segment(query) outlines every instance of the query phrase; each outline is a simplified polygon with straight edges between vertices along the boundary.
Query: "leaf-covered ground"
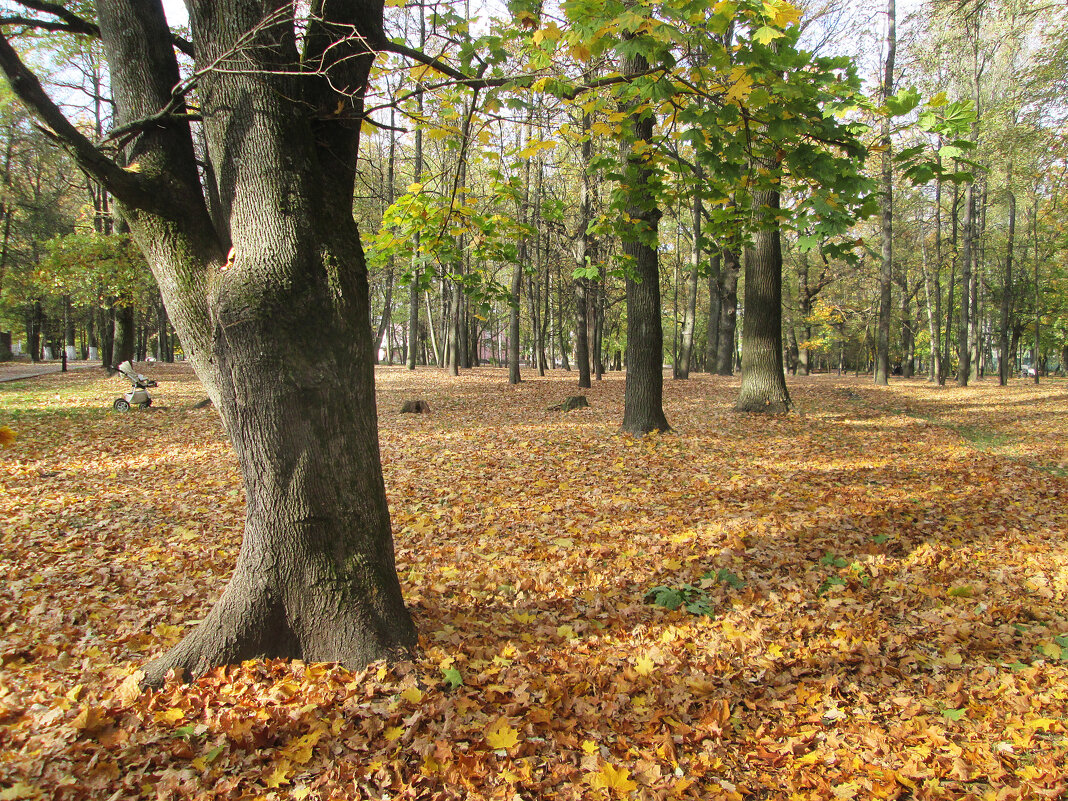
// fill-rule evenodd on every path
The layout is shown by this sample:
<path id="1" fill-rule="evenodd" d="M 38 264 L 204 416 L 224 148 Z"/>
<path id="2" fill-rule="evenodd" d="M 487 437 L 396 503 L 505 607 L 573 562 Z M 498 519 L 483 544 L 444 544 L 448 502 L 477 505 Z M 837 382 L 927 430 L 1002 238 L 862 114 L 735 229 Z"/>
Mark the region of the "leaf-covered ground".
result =
<path id="1" fill-rule="evenodd" d="M 123 384 L 92 370 L 0 385 L 0 419 L 18 438 L 0 453 L 0 799 L 373 798 L 608 799 L 1061 798 L 1068 790 L 1068 383 L 937 389 L 917 379 L 878 389 L 864 379 L 821 376 L 791 381 L 798 412 L 764 419 L 731 412 L 737 380 L 703 377 L 667 384 L 666 411 L 678 434 L 637 440 L 618 434 L 624 382 L 615 374 L 586 393 L 592 408 L 564 414 L 547 409 L 575 392 L 573 373 L 508 386 L 503 371 L 483 367 L 454 380 L 435 370 L 379 369 L 381 439 L 401 576 L 422 636 L 417 661 L 354 673 L 329 665 L 252 662 L 142 696 L 135 691 L 136 667 L 173 643 L 203 615 L 228 578 L 239 543 L 243 508 L 240 479 L 213 410 L 191 408 L 203 395 L 185 367 L 145 366 L 160 382 L 153 409 L 121 415 L 108 410 Z M 429 401 L 428 415 L 397 414 L 408 397 Z"/>

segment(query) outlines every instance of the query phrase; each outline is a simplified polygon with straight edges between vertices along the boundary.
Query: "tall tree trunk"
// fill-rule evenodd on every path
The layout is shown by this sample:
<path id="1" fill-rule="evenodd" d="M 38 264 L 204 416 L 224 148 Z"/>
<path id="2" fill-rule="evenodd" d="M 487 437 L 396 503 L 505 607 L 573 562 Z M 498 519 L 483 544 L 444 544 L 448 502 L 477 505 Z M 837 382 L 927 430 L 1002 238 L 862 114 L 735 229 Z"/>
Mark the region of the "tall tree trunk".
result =
<path id="1" fill-rule="evenodd" d="M 961 258 L 960 313 L 958 328 L 958 357 L 957 384 L 962 387 L 968 385 L 971 371 L 971 352 L 969 344 L 969 331 L 971 323 L 972 258 L 975 208 L 974 183 L 967 188 L 965 203 L 965 216 L 963 226 L 963 245 Z"/>
<path id="2" fill-rule="evenodd" d="M 702 200 L 699 188 L 694 193 L 692 212 L 693 243 L 690 268 L 686 275 L 686 290 L 681 348 L 676 378 L 688 379 L 690 371 L 697 312 L 698 281 L 702 249 Z M 699 171 L 697 178 L 700 184 L 701 175 Z"/>
<path id="3" fill-rule="evenodd" d="M 931 359 L 929 365 L 928 382 L 936 382 L 941 374 L 941 341 L 940 328 L 941 322 L 940 294 L 941 290 L 936 277 L 932 275 L 932 269 L 929 263 L 928 251 L 925 238 L 921 237 L 921 264 L 928 324 L 929 338 L 931 345 Z M 936 254 L 940 249 L 940 230 L 936 234 Z M 919 220 L 920 226 L 922 231 L 922 220 Z"/>
<path id="4" fill-rule="evenodd" d="M 126 171 L 99 151 L 48 100 L 6 39 L 0 36 L 0 63 L 17 93 L 70 148 L 79 164 L 113 193 L 150 263 L 190 360 L 222 419 L 243 471 L 247 502 L 245 533 L 235 572 L 218 603 L 180 644 L 146 668 L 146 683 L 159 684 L 169 670 L 200 673 L 216 665 L 258 656 L 289 657 L 359 666 L 406 651 L 416 643 L 414 627 L 400 595 L 378 448 L 367 271 L 352 211 L 362 103 L 375 47 L 384 43 L 381 2 L 344 0 L 318 5 L 319 15 L 299 31 L 260 25 L 246 0 L 189 3 L 200 102 L 210 159 L 234 240 L 234 262 L 227 266 L 225 238 L 209 214 L 188 123 L 180 118 L 146 128 L 130 141 L 124 158 L 138 169 Z M 174 107 L 178 68 L 161 0 L 98 0 L 96 6 L 121 127 Z M 234 71 L 208 69 L 237 50 L 246 68 Z M 338 31 L 355 31 L 339 42 Z"/>
<path id="5" fill-rule="evenodd" d="M 408 370 L 416 370 L 418 354 L 420 305 L 422 291 L 420 285 L 421 268 L 420 259 L 420 235 L 417 230 L 414 235 L 412 262 L 412 275 L 409 292 L 408 347 L 406 357 L 406 366 Z M 415 126 L 414 145 L 413 183 L 422 185 L 423 177 L 423 136 L 422 123 Z M 422 82 L 419 82 L 415 91 L 416 113 L 421 121 L 423 115 L 424 99 Z M 420 48 L 425 47 L 426 35 L 425 7 L 419 4 Z"/>
<path id="6" fill-rule="evenodd" d="M 385 341 L 386 360 L 390 365 L 393 361 L 392 354 L 391 337 L 386 336 L 387 330 L 392 324 L 392 297 L 394 278 L 394 260 L 391 254 L 388 260 L 386 270 L 382 315 L 376 333 L 374 343 L 374 355 L 375 363 L 379 363 L 379 350 Z M 392 129 L 395 125 L 395 111 L 391 107 L 390 116 L 390 138 L 383 206 L 383 212 L 393 204 L 395 195 L 396 138 Z"/>
<path id="7" fill-rule="evenodd" d="M 738 411 L 780 413 L 788 411 L 791 403 L 785 380 L 783 361 L 782 318 L 782 261 L 780 231 L 776 216 L 781 204 L 778 191 L 755 191 L 753 195 L 754 212 L 758 228 L 753 237 L 753 244 L 745 250 L 745 276 L 742 354 L 742 380 L 736 407 Z"/>
<path id="8" fill-rule="evenodd" d="M 1012 164 L 1011 159 L 1008 168 L 1007 192 L 1008 214 L 1008 237 L 1006 247 L 1004 279 L 1000 308 L 999 341 L 999 384 L 1003 386 L 1007 385 L 1010 374 L 1011 357 L 1009 348 L 1011 317 L 1013 302 L 1013 283 L 1012 278 L 1016 216 L 1016 198 L 1012 188 Z"/>
<path id="9" fill-rule="evenodd" d="M 1040 382 L 1040 368 L 1041 318 L 1042 314 L 1040 276 L 1040 258 L 1038 228 L 1038 201 L 1036 197 L 1033 209 L 1032 219 L 1033 251 L 1034 303 L 1035 308 L 1034 315 L 1034 352 L 1032 361 L 1033 371 L 1033 383 L 1037 386 Z"/>
<path id="10" fill-rule="evenodd" d="M 576 341 L 575 358 L 578 371 L 578 388 L 591 388 L 591 358 L 590 337 L 591 321 L 589 311 L 594 298 L 588 273 L 592 267 L 591 237 L 588 230 L 592 220 L 592 196 L 591 185 L 592 139 L 590 135 L 591 117 L 589 111 L 584 111 L 582 118 L 583 139 L 580 148 L 580 159 L 582 174 L 579 190 L 579 218 L 574 240 L 575 270 L 582 274 L 575 278 L 574 289 L 576 312 Z M 588 81 L 592 76 L 587 72 L 583 78 Z"/>
<path id="11" fill-rule="evenodd" d="M 135 355 L 135 347 L 134 310 L 132 306 L 125 304 L 115 306 L 113 347 L 111 367 L 116 368 L 124 361 L 133 360 Z"/>
<path id="12" fill-rule="evenodd" d="M 663 340 L 657 245 L 658 225 L 661 213 L 651 188 L 653 174 L 645 151 L 653 145 L 654 115 L 651 111 L 638 109 L 630 112 L 632 143 L 626 155 L 626 176 L 624 184 L 628 192 L 628 218 L 633 221 L 633 230 L 623 243 L 623 250 L 630 260 L 625 281 L 627 305 L 627 372 L 625 388 L 623 430 L 636 435 L 670 430 L 663 408 Z M 636 54 L 624 59 L 623 72 L 626 76 L 644 74 L 649 66 L 644 56 Z"/>
<path id="13" fill-rule="evenodd" d="M 877 385 L 888 384 L 890 332 L 892 307 L 893 229 L 893 181 L 892 144 L 889 118 L 883 120 L 881 165 L 882 183 L 880 292 L 877 349 L 874 379 Z M 894 67 L 896 51 L 896 0 L 887 0 L 887 49 L 882 86 L 882 95 L 884 103 L 892 96 L 894 85 Z"/>
<path id="14" fill-rule="evenodd" d="M 729 248 L 723 251 L 721 301 L 717 364 L 716 371 L 719 376 L 730 376 L 734 374 L 736 325 L 737 317 L 737 288 L 740 266 L 737 250 Z"/>
<path id="15" fill-rule="evenodd" d="M 721 309 L 720 289 L 721 253 L 718 249 L 714 249 L 711 255 L 708 282 L 709 305 L 708 310 L 706 348 L 706 371 L 711 374 L 716 374 L 719 345 L 719 332 Z"/>

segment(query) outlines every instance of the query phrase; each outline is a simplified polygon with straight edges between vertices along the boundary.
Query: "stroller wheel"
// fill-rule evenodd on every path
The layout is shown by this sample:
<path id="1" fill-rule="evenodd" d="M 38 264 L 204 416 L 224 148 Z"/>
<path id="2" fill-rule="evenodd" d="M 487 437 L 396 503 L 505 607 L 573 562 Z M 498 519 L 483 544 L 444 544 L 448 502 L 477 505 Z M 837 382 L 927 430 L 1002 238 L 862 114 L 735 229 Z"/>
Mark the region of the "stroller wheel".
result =
<path id="1" fill-rule="evenodd" d="M 129 411 L 130 407 L 130 403 L 123 398 L 117 398 L 113 403 L 113 407 L 115 411 L 122 412 Z"/>
<path id="2" fill-rule="evenodd" d="M 138 404 L 140 408 L 147 408 L 151 406 L 151 399 L 148 399 Z"/>

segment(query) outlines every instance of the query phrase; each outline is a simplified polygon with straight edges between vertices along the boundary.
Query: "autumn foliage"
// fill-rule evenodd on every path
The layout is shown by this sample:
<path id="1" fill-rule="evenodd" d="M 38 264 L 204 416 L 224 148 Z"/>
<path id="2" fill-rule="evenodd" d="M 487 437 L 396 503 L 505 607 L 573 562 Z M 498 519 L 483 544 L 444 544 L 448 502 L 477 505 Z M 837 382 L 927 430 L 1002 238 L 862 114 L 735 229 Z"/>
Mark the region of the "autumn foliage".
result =
<path id="1" fill-rule="evenodd" d="M 817 376 L 789 383 L 796 412 L 772 417 L 735 414 L 737 379 L 699 377 L 665 384 L 665 411 L 678 433 L 637 439 L 619 434 L 624 381 L 614 374 L 585 392 L 591 407 L 562 414 L 548 408 L 574 392 L 574 376 L 559 372 L 509 387 L 505 372 L 484 367 L 452 380 L 436 370 L 378 369 L 382 450 L 402 582 L 421 635 L 417 661 L 350 672 L 332 665 L 250 662 L 145 695 L 138 691 L 136 668 L 175 642 L 209 607 L 227 581 L 238 547 L 245 501 L 235 463 L 212 408 L 192 408 L 204 396 L 186 368 L 155 366 L 141 369 L 160 381 L 151 410 L 108 411 L 119 384 L 89 370 L 0 385 L 0 423 L 16 435 L 0 453 L 0 571 L 0 799 L 353 799 L 357 798 L 554 799 L 1010 799 L 1062 797 L 1068 789 L 1068 389 L 1063 381 L 937 389 L 917 379 L 874 388 L 868 379 Z M 409 397 L 425 398 L 434 414 L 404 416 L 396 410 Z"/>

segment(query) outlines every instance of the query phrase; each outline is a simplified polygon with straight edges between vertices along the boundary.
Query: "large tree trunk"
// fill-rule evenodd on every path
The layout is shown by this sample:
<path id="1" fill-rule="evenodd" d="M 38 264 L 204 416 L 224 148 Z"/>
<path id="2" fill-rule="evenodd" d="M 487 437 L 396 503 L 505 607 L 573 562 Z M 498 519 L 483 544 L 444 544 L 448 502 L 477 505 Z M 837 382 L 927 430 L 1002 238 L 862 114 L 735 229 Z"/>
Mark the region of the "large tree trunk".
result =
<path id="1" fill-rule="evenodd" d="M 738 411 L 780 413 L 788 411 L 791 404 L 785 381 L 783 362 L 781 285 L 782 281 L 782 261 L 780 231 L 775 216 L 780 206 L 780 193 L 773 191 L 758 191 L 753 194 L 753 203 L 759 229 L 754 233 L 752 246 L 746 248 L 745 261 L 744 317 L 742 339 L 742 380 L 736 407 Z"/>
<path id="2" fill-rule="evenodd" d="M 643 152 L 632 146 L 627 155 L 625 187 L 629 193 L 627 212 L 635 230 L 623 242 L 623 250 L 630 258 L 626 280 L 627 316 L 627 374 L 625 388 L 623 430 L 637 435 L 670 430 L 662 405 L 663 391 L 663 339 L 661 309 L 659 265 L 656 241 L 661 212 L 651 191 L 652 171 Z M 633 142 L 649 147 L 653 139 L 654 117 L 651 111 L 632 112 L 631 119 Z M 624 60 L 624 75 L 645 74 L 649 64 L 643 56 L 635 55 Z"/>
<path id="3" fill-rule="evenodd" d="M 380 1 L 338 0 L 317 6 L 324 19 L 307 19 L 299 40 L 293 22 L 256 27 L 264 4 L 248 0 L 190 0 L 189 5 L 208 153 L 236 251 L 232 266 L 226 267 L 227 239 L 208 213 L 187 121 L 175 118 L 143 128 L 125 154 L 134 171 L 111 162 L 60 115 L 0 36 L 0 63 L 20 95 L 68 146 L 81 165 L 113 193 L 146 255 L 191 362 L 223 420 L 243 472 L 247 503 L 245 534 L 235 573 L 221 598 L 199 626 L 171 651 L 146 667 L 146 683 L 159 684 L 169 670 L 198 674 L 214 666 L 260 655 L 359 665 L 406 650 L 415 644 L 414 626 L 400 596 L 378 449 L 367 278 L 358 232 L 351 213 L 363 95 L 372 59 L 366 47 L 383 41 Z M 171 106 L 179 74 L 160 0 L 99 0 L 96 4 L 122 127 Z M 234 58 L 241 69 L 214 69 Z M 300 72 L 302 62 L 328 73 Z"/>
<path id="4" fill-rule="evenodd" d="M 134 310 L 132 306 L 125 304 L 114 307 L 114 330 L 112 350 L 112 360 L 109 366 L 115 368 L 124 361 L 133 360 L 135 347 Z"/>

